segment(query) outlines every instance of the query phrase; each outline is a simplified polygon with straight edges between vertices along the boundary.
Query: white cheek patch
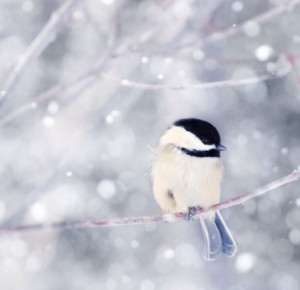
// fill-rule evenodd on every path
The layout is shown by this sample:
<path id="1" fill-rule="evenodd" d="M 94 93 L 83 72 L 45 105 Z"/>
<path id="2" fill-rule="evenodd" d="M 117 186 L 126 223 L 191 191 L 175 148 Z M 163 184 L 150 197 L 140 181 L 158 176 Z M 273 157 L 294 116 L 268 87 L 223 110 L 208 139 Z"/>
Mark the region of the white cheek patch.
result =
<path id="1" fill-rule="evenodd" d="M 173 126 L 161 137 L 160 142 L 163 145 L 173 144 L 173 145 L 191 150 L 208 151 L 212 149 L 216 149 L 216 145 L 209 145 L 205 144 L 193 134 L 192 133 L 185 130 L 184 128 L 176 126 Z"/>
<path id="2" fill-rule="evenodd" d="M 208 151 L 212 149 L 216 149 L 216 146 L 214 145 L 209 145 L 205 144 L 200 140 L 197 137 L 198 144 L 194 147 L 191 148 L 187 147 L 185 148 L 190 149 L 191 149 L 203 151 Z"/>

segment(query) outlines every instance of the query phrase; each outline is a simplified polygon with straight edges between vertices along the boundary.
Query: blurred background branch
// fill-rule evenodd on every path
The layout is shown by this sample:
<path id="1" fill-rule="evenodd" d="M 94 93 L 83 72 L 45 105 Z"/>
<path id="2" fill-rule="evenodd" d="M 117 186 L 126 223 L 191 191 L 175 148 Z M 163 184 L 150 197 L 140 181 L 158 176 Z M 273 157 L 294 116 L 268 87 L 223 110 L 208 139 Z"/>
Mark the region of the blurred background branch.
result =
<path id="1" fill-rule="evenodd" d="M 288 62 L 284 67 L 277 71 L 270 72 L 270 73 L 255 77 L 240 79 L 232 80 L 234 79 L 228 80 L 224 80 L 220 81 L 203 83 L 193 84 L 167 85 L 169 84 L 160 85 L 162 84 L 150 84 L 132 81 L 125 78 L 119 78 L 105 73 L 101 73 L 101 76 L 106 79 L 119 83 L 119 85 L 127 86 L 129 87 L 148 90 L 159 90 L 163 89 L 168 90 L 200 90 L 221 88 L 228 87 L 233 87 L 246 85 L 253 84 L 269 80 L 276 79 L 286 76 L 291 70 L 291 66 Z M 161 79 L 165 76 L 161 75 Z"/>
<path id="2" fill-rule="evenodd" d="M 30 64 L 31 60 L 39 56 L 49 43 L 54 40 L 58 31 L 67 21 L 68 14 L 70 14 L 74 6 L 78 0 L 68 0 L 61 5 L 56 11 L 54 11 L 48 21 L 38 35 L 34 39 L 26 50 L 23 55 L 21 55 L 15 66 L 9 76 L 0 93 L 0 104 L 2 104 L 5 99 L 9 97 L 26 67 L 26 66 Z"/>
<path id="3" fill-rule="evenodd" d="M 17 118 L 27 112 L 36 109 L 39 103 L 44 102 L 75 87 L 80 87 L 86 84 L 90 84 L 96 81 L 100 77 L 104 78 L 104 79 L 118 83 L 118 85 L 148 90 L 158 90 L 162 89 L 171 90 L 201 90 L 248 85 L 284 77 L 291 71 L 291 66 L 289 62 L 284 60 L 284 64 L 280 64 L 278 69 L 260 76 L 234 80 L 224 80 L 215 82 L 211 82 L 194 84 L 170 85 L 150 84 L 137 82 L 123 78 L 122 79 L 108 74 L 104 72 L 102 72 L 109 61 L 121 56 L 119 55 L 109 55 L 92 68 L 75 79 L 65 83 L 56 85 L 34 98 L 28 103 L 22 106 L 1 119 L 0 120 L 0 128 L 15 120 Z M 285 57 L 284 55 L 281 63 Z"/>

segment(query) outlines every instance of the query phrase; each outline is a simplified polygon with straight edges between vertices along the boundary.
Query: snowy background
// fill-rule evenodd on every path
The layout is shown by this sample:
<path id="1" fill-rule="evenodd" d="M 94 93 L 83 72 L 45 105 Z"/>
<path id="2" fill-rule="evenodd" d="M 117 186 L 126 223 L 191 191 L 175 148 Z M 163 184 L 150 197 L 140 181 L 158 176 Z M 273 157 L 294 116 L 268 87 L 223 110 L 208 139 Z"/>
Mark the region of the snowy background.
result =
<path id="1" fill-rule="evenodd" d="M 150 170 L 154 149 L 161 134 L 174 120 L 184 117 L 197 117 L 212 122 L 220 131 L 228 150 L 223 155 L 225 170 L 222 200 L 249 192 L 289 173 L 300 165 L 299 137 L 300 133 L 300 0 L 245 0 L 241 1 L 213 0 L 130 0 L 96 0 L 40 1 L 0 0 L 0 164 L 0 219 L 2 226 L 74 220 L 82 220 L 160 214 L 151 192 Z M 201 232 L 196 223 L 159 224 L 97 229 L 77 229 L 61 231 L 40 231 L 0 235 L 0 290 L 80 290 L 84 289 L 131 290 L 237 290 L 252 289 L 293 290 L 300 289 L 300 183 L 292 183 L 238 207 L 222 211 L 238 241 L 239 253 L 233 258 L 222 258 L 214 262 L 203 262 Z"/>

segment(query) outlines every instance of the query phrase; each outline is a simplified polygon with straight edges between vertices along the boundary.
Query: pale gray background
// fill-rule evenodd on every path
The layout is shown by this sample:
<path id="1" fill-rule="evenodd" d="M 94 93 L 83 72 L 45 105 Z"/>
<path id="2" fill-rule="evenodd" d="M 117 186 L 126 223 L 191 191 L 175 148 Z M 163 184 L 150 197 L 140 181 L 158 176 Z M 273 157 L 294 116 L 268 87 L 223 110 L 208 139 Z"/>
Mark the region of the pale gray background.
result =
<path id="1" fill-rule="evenodd" d="M 0 108 L 0 217 L 2 225 L 14 225 L 41 222 L 96 219 L 157 214 L 161 213 L 152 196 L 149 174 L 153 155 L 151 148 L 156 146 L 160 135 L 174 120 L 184 117 L 197 117 L 210 121 L 220 130 L 224 144 L 229 150 L 222 155 L 225 168 L 222 200 L 241 195 L 289 173 L 300 165 L 299 130 L 300 118 L 299 75 L 300 37 L 300 1 L 258 0 L 228 1 L 202 0 L 163 1 L 80 0 L 65 15 L 44 51 L 32 58 L 27 64 Z M 237 290 L 252 289 L 293 290 L 300 289 L 300 183 L 293 183 L 238 207 L 222 211 L 238 241 L 239 251 L 234 259 L 222 258 L 212 264 L 202 260 L 201 230 L 191 223 L 165 224 L 111 228 L 36 232 L 0 235 L 0 289 L 11 290 L 127 289 L 156 290 Z M 51 15 L 64 1 L 38 1 L 0 0 L 0 84 L 2 90 L 14 66 L 47 22 Z M 275 70 L 280 72 L 290 66 L 290 70 L 280 78 L 234 87 L 177 90 L 163 89 L 153 90 L 128 86 L 126 80 L 149 84 L 161 84 L 167 87 L 234 79 L 268 76 Z M 60 88 L 47 99 L 37 101 L 39 95 L 60 83 L 66 84 L 67 90 Z M 85 78 L 85 73 L 106 60 L 98 73 Z M 119 79 L 114 81 L 103 78 L 102 72 Z M 10 115 L 25 106 L 29 109 L 18 115 Z M 283 9 L 285 3 L 293 3 L 288 12 Z M 260 15 L 269 15 L 263 22 Z"/>

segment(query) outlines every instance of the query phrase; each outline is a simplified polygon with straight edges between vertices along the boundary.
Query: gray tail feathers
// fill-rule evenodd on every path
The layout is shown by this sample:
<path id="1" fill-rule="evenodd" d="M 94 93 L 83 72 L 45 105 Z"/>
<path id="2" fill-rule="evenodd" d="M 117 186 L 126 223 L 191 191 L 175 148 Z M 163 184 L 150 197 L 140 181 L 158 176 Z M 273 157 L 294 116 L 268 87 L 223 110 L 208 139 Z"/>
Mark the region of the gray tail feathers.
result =
<path id="1" fill-rule="evenodd" d="M 235 241 L 231 233 L 222 216 L 218 210 L 215 214 L 215 222 L 217 227 L 218 227 L 222 240 L 222 244 L 223 252 L 227 255 L 231 257 L 234 256 L 237 250 L 237 246 Z"/>
<path id="2" fill-rule="evenodd" d="M 210 261 L 214 260 L 218 258 L 222 252 L 222 241 L 220 233 L 214 220 L 209 217 L 200 217 L 200 222 L 202 227 L 205 244 L 203 255 L 204 259 Z"/>
<path id="3" fill-rule="evenodd" d="M 231 233 L 223 219 L 219 211 L 215 212 L 215 218 L 205 217 L 201 217 L 200 220 L 202 227 L 204 237 L 205 241 L 204 258 L 205 259 L 210 261 L 218 258 L 222 252 L 231 257 L 236 253 L 237 247 L 234 239 Z"/>

